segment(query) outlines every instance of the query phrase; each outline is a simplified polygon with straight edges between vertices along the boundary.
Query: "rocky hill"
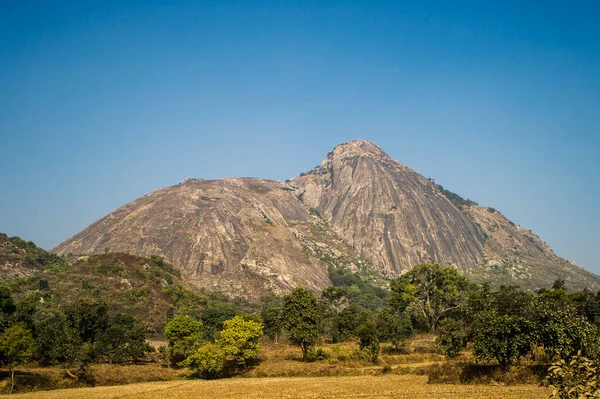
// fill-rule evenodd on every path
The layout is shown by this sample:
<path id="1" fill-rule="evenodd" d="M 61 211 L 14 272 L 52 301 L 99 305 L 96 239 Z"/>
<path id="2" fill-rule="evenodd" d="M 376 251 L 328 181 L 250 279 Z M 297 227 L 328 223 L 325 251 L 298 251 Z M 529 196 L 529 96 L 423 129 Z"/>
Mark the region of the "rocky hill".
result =
<path id="1" fill-rule="evenodd" d="M 318 291 L 330 284 L 328 267 L 337 266 L 360 272 L 372 279 L 395 277 L 421 262 L 437 262 L 444 265 L 453 265 L 476 278 L 498 284 L 517 284 L 533 289 L 550 286 L 555 279 L 564 278 L 568 288 L 600 289 L 600 278 L 557 256 L 537 236 L 507 220 L 497 211 L 466 201 L 389 157 L 374 143 L 359 140 L 339 145 L 314 169 L 286 182 L 247 178 L 214 180 L 188 179 L 176 186 L 156 190 L 118 209 L 94 223 L 53 250 L 60 255 L 102 253 L 106 251 L 119 251 L 143 256 L 154 255 L 163 257 L 180 269 L 192 284 L 248 298 L 258 298 L 268 291 L 285 292 L 298 285 Z"/>

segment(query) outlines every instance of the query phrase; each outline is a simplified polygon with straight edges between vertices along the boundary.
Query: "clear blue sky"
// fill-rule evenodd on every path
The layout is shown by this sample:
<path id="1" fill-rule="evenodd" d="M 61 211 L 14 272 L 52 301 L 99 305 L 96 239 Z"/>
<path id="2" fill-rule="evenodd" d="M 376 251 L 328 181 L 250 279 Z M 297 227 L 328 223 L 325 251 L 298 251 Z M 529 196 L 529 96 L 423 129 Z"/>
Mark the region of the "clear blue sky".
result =
<path id="1" fill-rule="evenodd" d="M 396 159 L 453 191 L 499 210 L 515 222 L 533 230 L 558 253 L 600 274 L 600 2 L 596 1 L 286 1 L 0 1 L 0 231 L 32 240 L 48 250 L 114 209 L 154 189 L 175 184 L 187 177 L 216 178 L 231 176 L 252 176 L 284 180 L 314 167 L 335 144 L 357 138 L 374 141 Z"/>

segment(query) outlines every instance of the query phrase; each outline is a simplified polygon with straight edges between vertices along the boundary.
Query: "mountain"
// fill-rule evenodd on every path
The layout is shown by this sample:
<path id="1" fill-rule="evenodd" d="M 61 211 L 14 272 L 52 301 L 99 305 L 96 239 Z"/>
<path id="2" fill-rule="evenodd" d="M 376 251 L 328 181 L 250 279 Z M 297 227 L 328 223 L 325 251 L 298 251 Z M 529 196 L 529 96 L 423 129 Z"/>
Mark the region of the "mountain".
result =
<path id="1" fill-rule="evenodd" d="M 437 262 L 443 265 L 452 265 L 480 280 L 498 284 L 518 284 L 530 289 L 548 287 L 558 278 L 565 279 L 568 288 L 600 289 L 599 277 L 555 255 L 550 248 L 533 233 L 514 224 L 492 208 L 482 207 L 447 190 L 391 158 L 375 144 L 367 141 L 356 140 L 336 146 L 316 168 L 286 182 L 249 178 L 230 178 L 219 180 L 186 179 L 179 185 L 156 190 L 110 213 L 55 248 L 57 254 L 89 254 L 116 251 L 144 256 L 155 255 L 163 257 L 180 269 L 189 279 L 190 284 L 256 300 L 267 292 L 283 293 L 298 285 L 317 291 L 329 285 L 329 267 L 343 267 L 373 279 L 392 278 L 423 262 Z"/>

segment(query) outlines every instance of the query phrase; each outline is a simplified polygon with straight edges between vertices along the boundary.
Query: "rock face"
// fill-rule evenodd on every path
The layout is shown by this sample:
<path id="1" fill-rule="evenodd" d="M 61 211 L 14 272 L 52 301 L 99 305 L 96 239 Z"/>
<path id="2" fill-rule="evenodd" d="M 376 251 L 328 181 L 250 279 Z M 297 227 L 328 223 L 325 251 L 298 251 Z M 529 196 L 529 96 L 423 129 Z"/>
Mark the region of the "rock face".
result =
<path id="1" fill-rule="evenodd" d="M 435 262 L 454 266 L 480 280 L 500 284 L 518 284 L 530 289 L 549 287 L 556 278 L 564 278 L 568 288 L 600 289 L 600 278 L 559 257 L 533 233 L 515 225 L 493 209 L 478 206 L 471 202 L 456 203 L 456 196 L 391 158 L 372 142 L 352 141 L 337 146 L 318 167 L 286 183 L 259 179 L 187 180 L 176 186 L 156 190 L 112 212 L 54 249 L 59 255 L 102 253 L 106 251 L 120 251 L 142 256 L 161 255 L 184 272 L 192 284 L 255 300 L 268 292 L 283 293 L 298 285 L 317 291 L 329 285 L 328 266 L 345 267 L 391 279 L 421 262 Z"/>
<path id="2" fill-rule="evenodd" d="M 112 212 L 54 249 L 59 254 L 89 254 L 106 250 L 132 253 L 140 256 L 157 255 L 165 257 L 201 286 L 249 298 L 257 298 L 269 291 L 284 292 L 298 285 L 317 290 L 324 288 L 329 284 L 327 266 L 307 253 L 293 234 L 293 226 L 309 221 L 309 213 L 293 193 L 280 182 L 257 179 L 226 179 L 214 181 L 187 179 L 179 185 L 154 191 Z"/>
<path id="3" fill-rule="evenodd" d="M 362 141 L 353 141 L 338 146 L 330 152 L 320 166 L 293 181 L 298 188 L 303 202 L 310 207 L 318 209 L 336 232 L 359 250 L 362 256 L 380 266 L 384 275 L 393 276 L 408 270 L 414 265 L 425 262 L 436 262 L 446 265 L 455 265 L 465 271 L 481 263 L 484 258 L 485 236 L 475 223 L 441 194 L 434 183 L 407 167 L 393 160 L 373 143 Z"/>

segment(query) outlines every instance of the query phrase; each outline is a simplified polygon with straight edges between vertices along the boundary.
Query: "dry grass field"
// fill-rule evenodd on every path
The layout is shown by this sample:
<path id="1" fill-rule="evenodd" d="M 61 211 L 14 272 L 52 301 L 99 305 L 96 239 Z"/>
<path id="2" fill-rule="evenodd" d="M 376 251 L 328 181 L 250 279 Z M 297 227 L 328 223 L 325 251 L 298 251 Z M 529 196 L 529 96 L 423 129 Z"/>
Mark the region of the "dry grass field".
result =
<path id="1" fill-rule="evenodd" d="M 322 377 L 250 378 L 239 378 L 211 381 L 179 381 L 161 382 L 105 387 L 59 390 L 10 395 L 4 397 L 19 399 L 114 399 L 121 398 L 134 399 L 138 398 L 159 399 L 192 399 L 210 398 L 229 399 L 238 398 L 259 399 L 308 398 L 313 399 L 336 398 L 392 398 L 467 399 L 502 398 L 527 399 L 548 398 L 548 391 L 533 385 L 502 386 L 498 385 L 465 385 L 427 384 L 427 377 L 411 375 L 385 375 L 379 376 Z"/>

